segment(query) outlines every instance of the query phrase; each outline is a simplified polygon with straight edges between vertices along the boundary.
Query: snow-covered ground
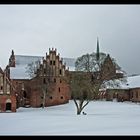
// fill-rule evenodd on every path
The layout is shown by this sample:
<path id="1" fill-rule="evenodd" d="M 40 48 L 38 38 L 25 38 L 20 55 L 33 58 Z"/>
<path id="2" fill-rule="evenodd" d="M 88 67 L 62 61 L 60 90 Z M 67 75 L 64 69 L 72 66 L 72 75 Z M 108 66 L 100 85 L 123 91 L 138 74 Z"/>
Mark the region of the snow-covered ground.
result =
<path id="1" fill-rule="evenodd" d="M 87 106 L 84 111 L 88 114 L 86 115 L 76 115 L 76 109 L 74 104 L 72 100 L 68 104 L 56 106 L 48 107 L 43 109 L 41 108 L 19 108 L 16 113 L 0 113 L 0 135 L 140 135 L 140 104 L 125 102 L 121 103 L 117 102 L 113 102 L 101 101 L 90 102 L 88 106 Z"/>

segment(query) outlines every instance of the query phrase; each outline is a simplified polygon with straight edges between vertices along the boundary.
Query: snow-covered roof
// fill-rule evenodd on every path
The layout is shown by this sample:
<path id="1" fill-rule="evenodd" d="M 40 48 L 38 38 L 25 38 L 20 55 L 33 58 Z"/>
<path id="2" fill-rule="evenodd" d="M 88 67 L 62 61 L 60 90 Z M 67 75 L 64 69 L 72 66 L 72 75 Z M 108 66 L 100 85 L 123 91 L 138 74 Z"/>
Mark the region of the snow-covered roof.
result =
<path id="1" fill-rule="evenodd" d="M 127 82 L 127 84 L 123 87 L 134 88 L 140 88 L 140 75 L 136 75 L 138 76 L 134 76 L 128 77 Z"/>
<path id="2" fill-rule="evenodd" d="M 30 79 L 30 77 L 28 73 L 26 72 L 27 70 L 28 63 L 29 64 L 33 63 L 31 62 L 35 63 L 37 61 L 41 61 L 43 57 L 44 56 L 33 56 L 19 55 L 15 55 L 15 65 L 17 66 L 13 67 L 10 67 L 10 78 L 13 79 Z M 75 59 L 71 58 L 63 58 L 63 63 L 66 63 L 66 68 L 70 67 L 69 68 L 69 71 L 74 71 L 75 67 Z"/>
<path id="3" fill-rule="evenodd" d="M 140 75 L 136 75 L 138 76 L 133 76 L 127 77 L 127 82 L 126 83 L 124 82 L 121 83 L 119 80 L 114 81 L 116 82 L 120 85 L 118 86 L 116 85 L 112 86 L 113 82 L 111 81 L 110 80 L 107 84 L 106 82 L 106 88 L 102 88 L 105 89 L 114 89 L 112 88 L 119 89 L 127 89 L 136 88 L 140 88 Z"/>
<path id="4" fill-rule="evenodd" d="M 122 74 L 125 73 L 121 70 L 116 70 L 116 73 L 120 73 Z"/>

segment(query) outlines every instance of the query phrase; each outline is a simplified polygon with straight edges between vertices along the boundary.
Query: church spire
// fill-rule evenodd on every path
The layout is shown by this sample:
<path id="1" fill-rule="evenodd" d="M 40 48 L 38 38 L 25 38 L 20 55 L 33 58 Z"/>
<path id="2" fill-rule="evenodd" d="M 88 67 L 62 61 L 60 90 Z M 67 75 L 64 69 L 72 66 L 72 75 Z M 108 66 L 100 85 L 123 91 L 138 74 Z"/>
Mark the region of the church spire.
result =
<path id="1" fill-rule="evenodd" d="M 97 45 L 96 56 L 97 62 L 100 58 L 99 47 L 99 41 L 97 36 Z"/>

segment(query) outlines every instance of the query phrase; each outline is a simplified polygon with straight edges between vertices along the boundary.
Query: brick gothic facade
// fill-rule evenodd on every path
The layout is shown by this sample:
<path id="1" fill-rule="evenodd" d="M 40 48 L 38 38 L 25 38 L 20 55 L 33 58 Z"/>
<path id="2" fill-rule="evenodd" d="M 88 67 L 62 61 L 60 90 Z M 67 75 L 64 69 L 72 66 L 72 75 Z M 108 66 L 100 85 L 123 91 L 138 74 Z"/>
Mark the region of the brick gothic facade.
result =
<path id="1" fill-rule="evenodd" d="M 39 107 L 43 106 L 44 103 L 45 105 L 46 106 L 58 105 L 61 104 L 68 103 L 68 102 L 70 98 L 70 91 L 69 86 L 66 81 L 67 81 L 67 78 L 68 70 L 66 70 L 66 66 L 63 64 L 63 60 L 61 60 L 59 54 L 57 56 L 56 51 L 56 49 L 49 49 L 49 54 L 46 53 L 46 57 L 36 66 L 36 76 L 33 78 L 29 80 L 27 79 L 12 79 L 13 84 L 16 90 L 17 95 L 17 107 L 23 106 L 27 107 L 28 106 L 35 107 Z M 14 52 L 12 52 L 12 54 L 9 60 L 9 66 L 13 66 L 15 65 Z M 12 61 L 13 59 L 13 63 Z"/>
<path id="2" fill-rule="evenodd" d="M 16 112 L 16 97 L 12 84 L 11 86 L 11 82 L 10 80 L 6 74 L 6 71 L 3 72 L 1 68 L 0 69 L 0 112 L 4 112 L 9 111 Z"/>

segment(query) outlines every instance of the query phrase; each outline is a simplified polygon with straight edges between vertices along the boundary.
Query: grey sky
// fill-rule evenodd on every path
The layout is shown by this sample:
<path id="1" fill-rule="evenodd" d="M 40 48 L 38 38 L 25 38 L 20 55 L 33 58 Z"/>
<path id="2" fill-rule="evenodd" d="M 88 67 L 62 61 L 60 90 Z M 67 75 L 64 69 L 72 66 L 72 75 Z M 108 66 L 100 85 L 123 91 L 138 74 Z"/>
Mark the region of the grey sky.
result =
<path id="1" fill-rule="evenodd" d="M 96 44 L 97 36 L 99 37 L 100 45 L 100 50 L 103 52 L 110 53 L 112 57 L 116 59 L 118 63 L 126 72 L 131 73 L 140 73 L 140 32 L 140 5 L 0 5 L 0 65 L 3 69 L 8 63 L 8 59 L 11 53 L 11 50 L 14 48 L 15 54 L 36 55 L 40 56 L 45 54 L 51 47 L 57 48 L 62 57 L 70 57 L 75 58 L 82 55 L 86 53 L 90 53 L 96 50 Z"/>

